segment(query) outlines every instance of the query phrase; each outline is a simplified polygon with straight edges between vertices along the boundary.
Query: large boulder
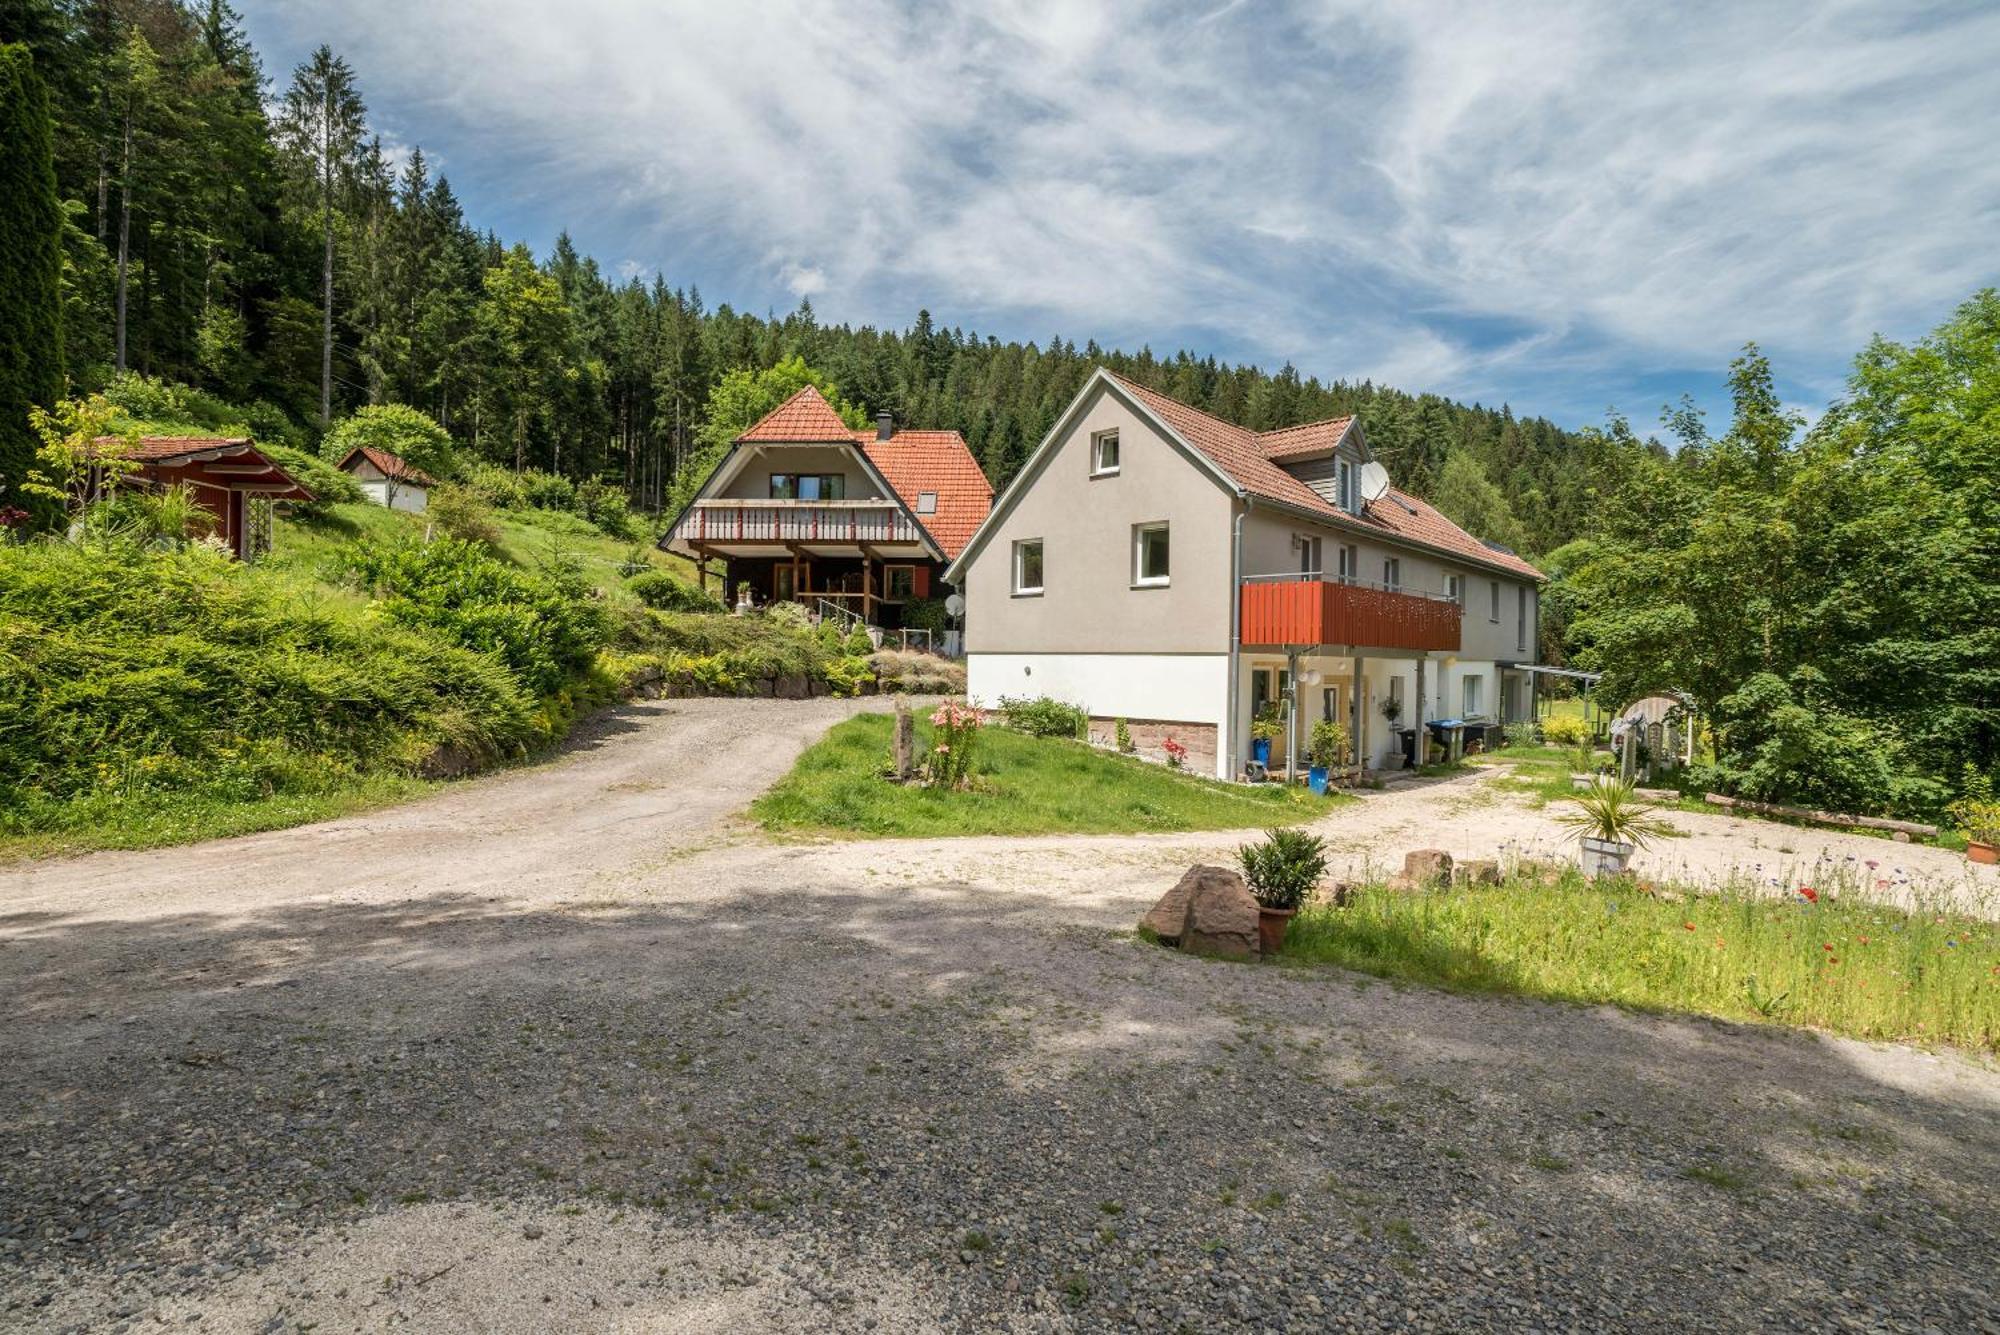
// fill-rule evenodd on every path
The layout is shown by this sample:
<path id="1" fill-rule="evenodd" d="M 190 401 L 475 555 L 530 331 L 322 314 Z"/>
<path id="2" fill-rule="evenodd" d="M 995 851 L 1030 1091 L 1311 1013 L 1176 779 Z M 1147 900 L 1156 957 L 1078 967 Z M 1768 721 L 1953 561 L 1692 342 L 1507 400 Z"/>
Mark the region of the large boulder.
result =
<path id="1" fill-rule="evenodd" d="M 1258 905 L 1238 873 L 1227 868 L 1199 864 L 1190 868 L 1141 921 L 1141 927 L 1151 931 L 1163 944 L 1176 945 L 1186 951 L 1238 959 L 1252 959 L 1258 956 Z"/>
<path id="2" fill-rule="evenodd" d="M 1259 906 L 1239 875 L 1233 871 L 1210 867 L 1200 869 L 1210 874 L 1203 876 L 1192 889 L 1185 924 L 1178 943 L 1183 951 L 1235 959 L 1256 959 L 1259 954 Z"/>
<path id="3" fill-rule="evenodd" d="M 1402 875 L 1405 879 L 1417 886 L 1448 886 L 1453 878 L 1453 857 L 1448 851 L 1435 849 L 1420 849 L 1406 854 Z"/>

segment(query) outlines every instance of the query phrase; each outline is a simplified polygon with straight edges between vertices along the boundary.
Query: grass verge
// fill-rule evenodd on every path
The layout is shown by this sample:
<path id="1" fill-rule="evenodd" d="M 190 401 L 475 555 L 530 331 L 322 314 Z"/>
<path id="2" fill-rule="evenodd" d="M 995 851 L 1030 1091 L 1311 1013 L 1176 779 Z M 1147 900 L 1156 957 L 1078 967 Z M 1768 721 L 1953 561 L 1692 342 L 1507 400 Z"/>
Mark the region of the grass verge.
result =
<path id="1" fill-rule="evenodd" d="M 1301 912 L 1288 931 L 1283 958 L 1450 988 L 1811 1027 L 1859 1038 L 1939 1043 L 1992 1053 L 2000 1042 L 2000 925 L 1948 911 L 1905 912 L 1850 898 L 1810 904 L 1735 892 L 1658 898 L 1629 887 L 1605 888 L 1571 875 L 1553 887 L 1531 879 L 1421 894 L 1366 887 L 1345 907 L 1315 906 Z"/>
<path id="2" fill-rule="evenodd" d="M 990 726 L 979 735 L 973 792 L 944 792 L 896 785 L 880 777 L 892 746 L 893 718 L 879 714 L 846 719 L 803 755 L 792 771 L 753 805 L 752 813 L 768 830 L 868 837 L 930 837 L 965 835 L 1104 834 L 1250 828 L 1303 823 L 1352 798 L 1315 796 L 1304 790 L 1273 785 L 1244 786 L 1198 778 L 1065 739 L 1037 738 Z"/>

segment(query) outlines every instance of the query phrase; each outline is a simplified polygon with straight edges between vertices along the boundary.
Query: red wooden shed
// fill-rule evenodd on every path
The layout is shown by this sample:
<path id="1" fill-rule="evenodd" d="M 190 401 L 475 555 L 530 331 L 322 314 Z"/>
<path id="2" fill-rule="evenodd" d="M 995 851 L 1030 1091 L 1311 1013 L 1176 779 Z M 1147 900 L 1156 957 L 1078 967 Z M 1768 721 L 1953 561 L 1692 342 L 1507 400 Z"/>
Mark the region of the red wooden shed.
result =
<path id="1" fill-rule="evenodd" d="M 137 471 L 122 480 L 126 483 L 163 488 L 179 485 L 188 485 L 197 501 L 217 517 L 217 534 L 237 557 L 247 559 L 253 552 L 249 502 L 254 499 L 273 501 L 311 501 L 314 495 L 244 438 L 146 436 L 131 443 L 117 437 L 101 437 L 94 443 L 108 455 L 115 455 L 138 465 Z"/>

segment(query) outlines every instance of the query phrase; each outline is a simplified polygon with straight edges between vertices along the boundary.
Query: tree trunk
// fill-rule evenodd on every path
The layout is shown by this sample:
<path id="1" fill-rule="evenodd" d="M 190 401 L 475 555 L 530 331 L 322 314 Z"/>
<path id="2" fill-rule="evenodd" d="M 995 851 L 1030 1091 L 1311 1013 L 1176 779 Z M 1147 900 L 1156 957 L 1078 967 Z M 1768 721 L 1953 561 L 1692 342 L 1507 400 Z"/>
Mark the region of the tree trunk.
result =
<path id="1" fill-rule="evenodd" d="M 133 133 L 131 104 L 128 99 L 123 126 L 123 150 L 116 289 L 115 370 L 121 374 L 127 369 L 127 321 L 130 219 L 131 207 L 131 166 Z"/>

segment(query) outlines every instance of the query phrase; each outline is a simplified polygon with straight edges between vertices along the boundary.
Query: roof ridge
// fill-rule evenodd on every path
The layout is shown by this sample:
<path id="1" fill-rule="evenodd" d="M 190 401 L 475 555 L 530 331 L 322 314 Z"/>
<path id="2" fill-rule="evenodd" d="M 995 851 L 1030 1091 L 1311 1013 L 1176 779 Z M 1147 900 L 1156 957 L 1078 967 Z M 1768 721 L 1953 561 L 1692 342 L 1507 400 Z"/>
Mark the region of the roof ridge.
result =
<path id="1" fill-rule="evenodd" d="M 1335 423 L 1352 422 L 1356 416 L 1353 412 L 1272 429 L 1254 432 L 1260 439 L 1266 437 L 1331 425 Z"/>
<path id="2" fill-rule="evenodd" d="M 736 441 L 831 443 L 848 440 L 852 431 L 817 386 L 808 381 L 769 412 L 738 434 Z M 774 426 L 787 416 L 803 418 L 798 425 Z M 821 434 L 829 430 L 835 431 L 832 435 Z M 791 434 L 802 431 L 811 434 Z"/>
<path id="3" fill-rule="evenodd" d="M 1238 423 L 1233 422 L 1188 403 L 1162 391 L 1152 388 L 1105 366 L 1105 373 L 1132 390 L 1163 400 L 1186 412 L 1194 414 L 1231 432 L 1239 433 L 1254 438 L 1258 433 Z"/>

